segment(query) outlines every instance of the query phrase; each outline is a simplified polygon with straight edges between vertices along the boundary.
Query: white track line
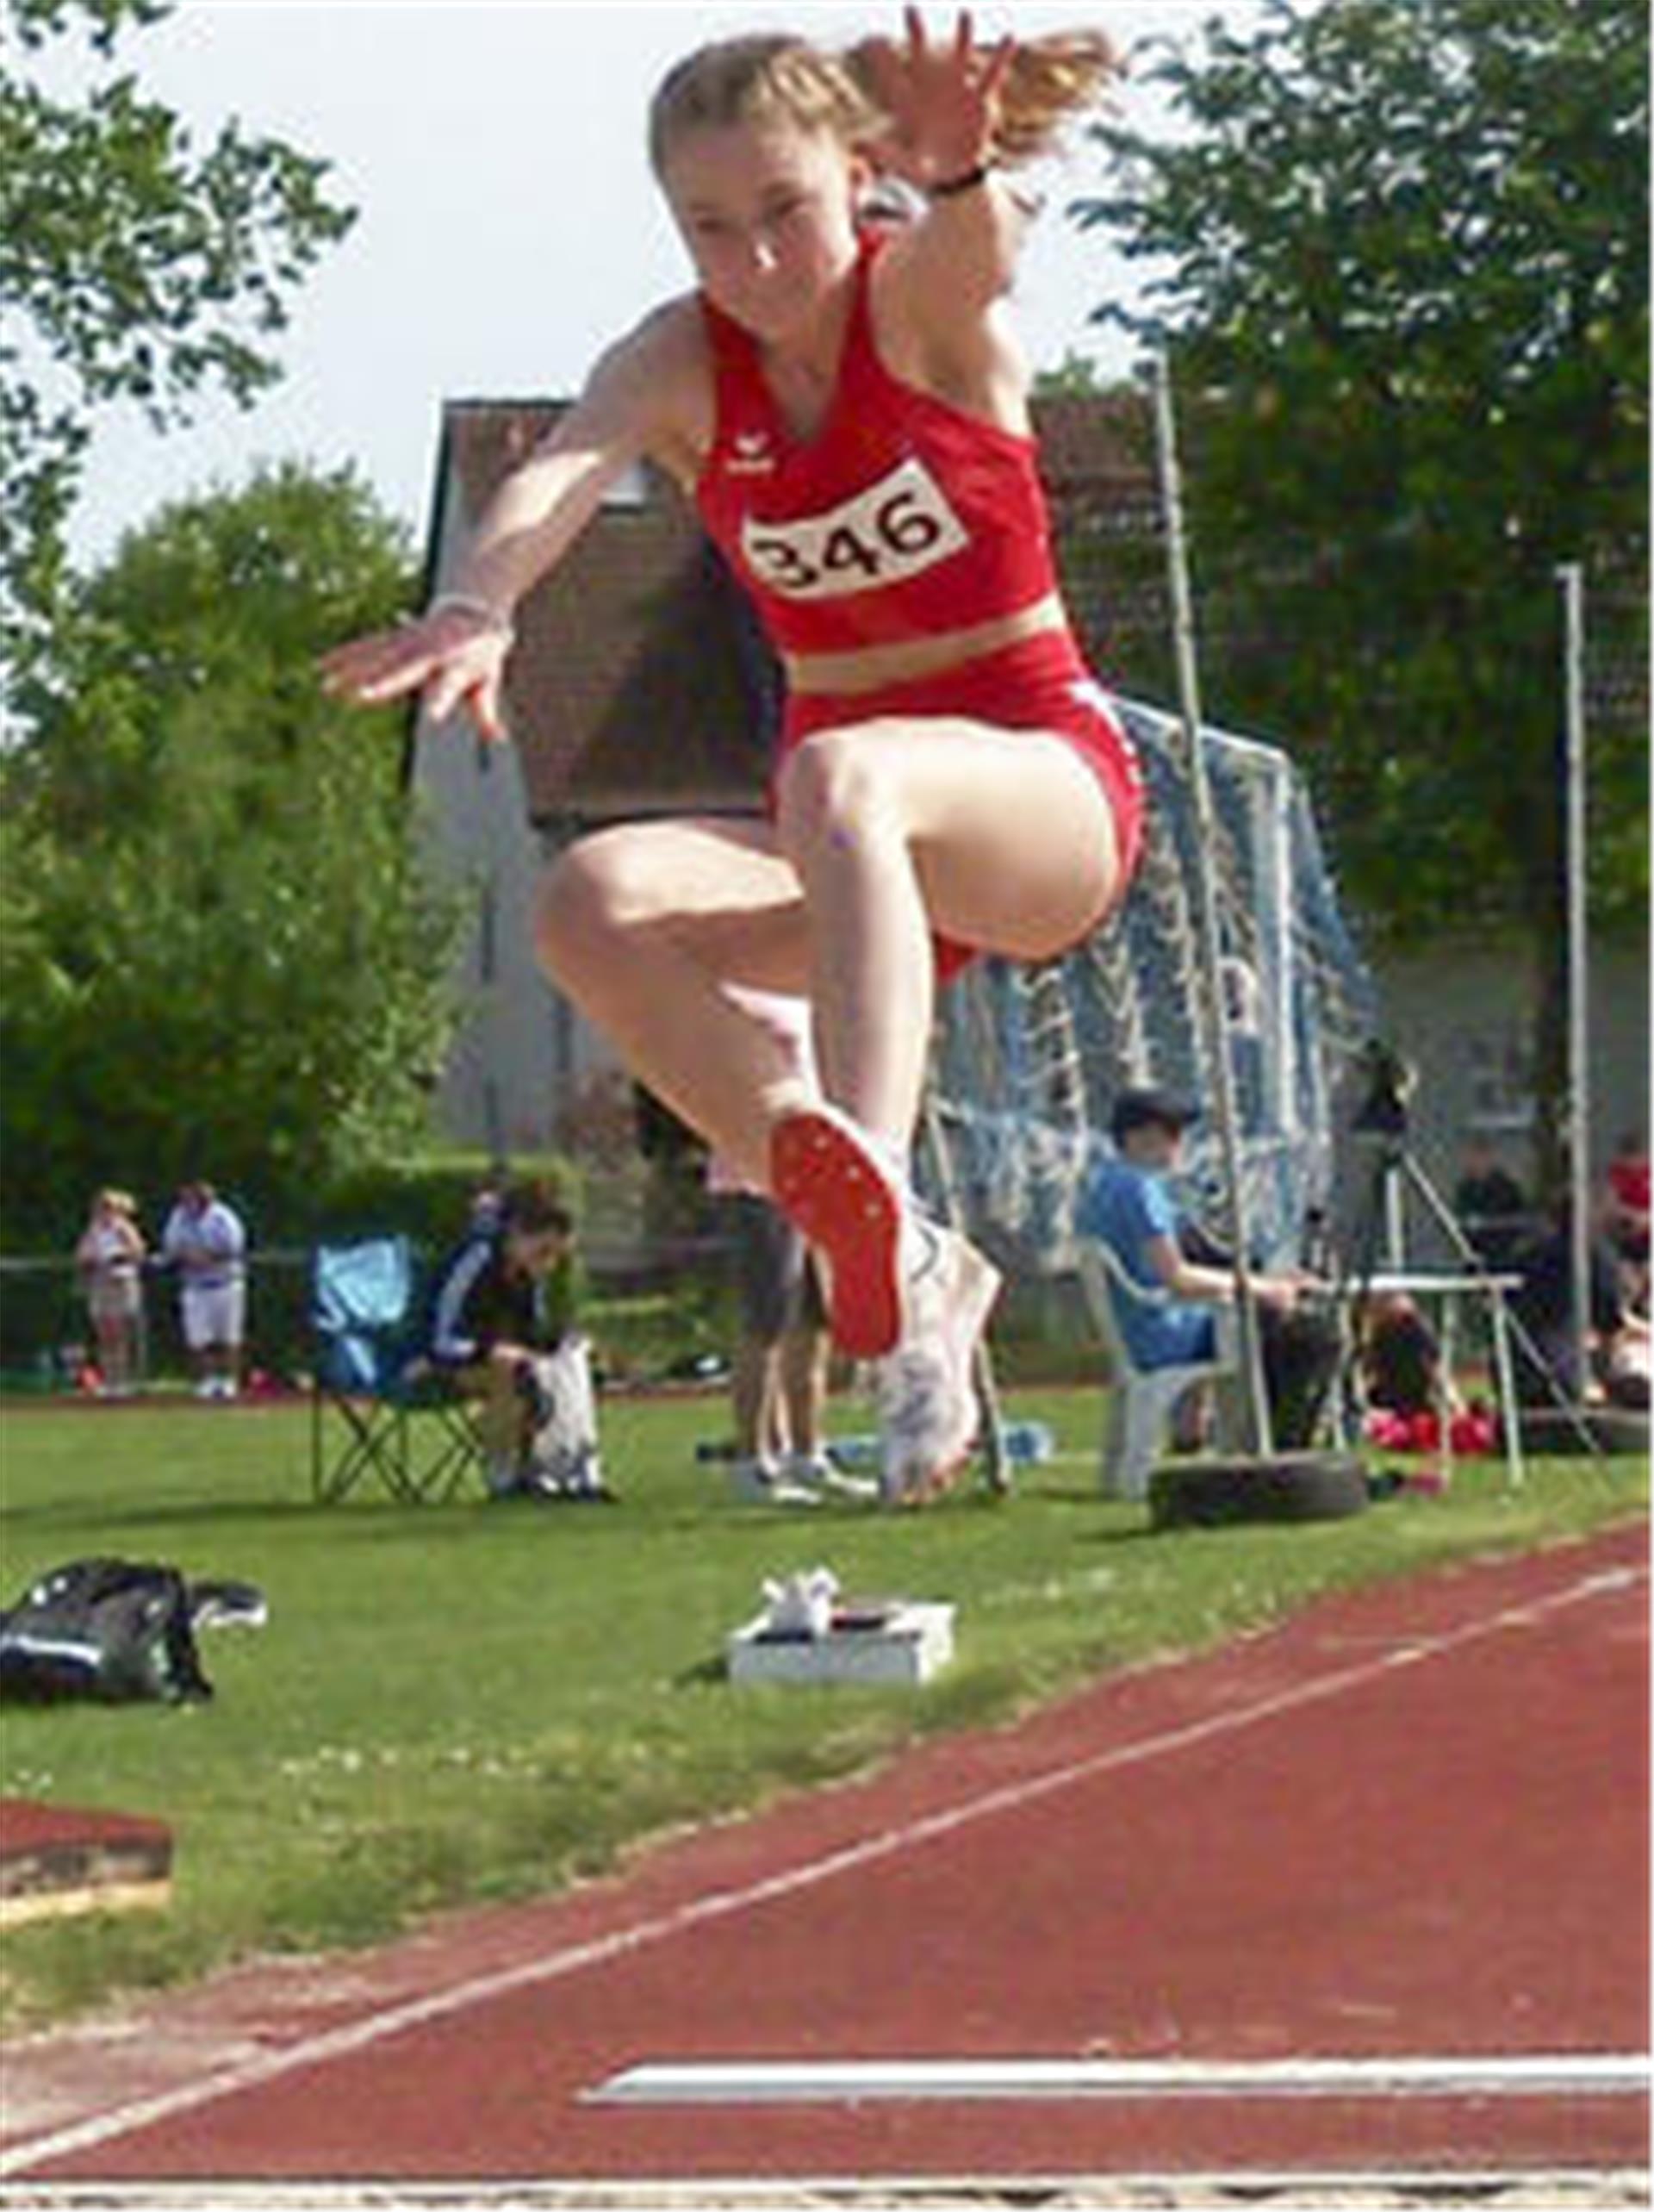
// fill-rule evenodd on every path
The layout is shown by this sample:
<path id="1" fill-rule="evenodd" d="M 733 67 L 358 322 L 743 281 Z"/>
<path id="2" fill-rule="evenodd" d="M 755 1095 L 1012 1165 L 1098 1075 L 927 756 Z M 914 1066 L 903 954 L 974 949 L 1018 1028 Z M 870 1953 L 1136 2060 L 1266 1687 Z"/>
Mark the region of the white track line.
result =
<path id="1" fill-rule="evenodd" d="M 1240 2062 L 1024 2059 L 650 2063 L 619 2072 L 581 2098 L 588 2105 L 682 2106 L 1091 2099 L 1216 2098 L 1228 2101 L 1392 2097 L 1467 2098 L 1648 2095 L 1651 2059 L 1645 2054 L 1573 2053 L 1545 2056 L 1348 2058 Z"/>
<path id="2" fill-rule="evenodd" d="M 1526 1606 L 1500 1608 L 1477 1620 L 1368 1661 L 1330 1673 L 1247 1704 L 964 1798 L 957 1804 L 739 1888 L 714 1891 L 606 1935 L 371 2012 L 361 2019 L 140 2098 L 95 2117 L 16 2140 L 0 2153 L 0 2179 L 90 2151 L 239 2094 L 262 2089 L 289 2075 L 358 2053 L 399 2035 L 501 1998 L 620 1960 L 694 1930 L 807 1891 L 1111 1772 L 1152 1762 L 1292 1714 L 1379 1680 L 1399 1667 L 1446 1656 L 1513 1629 L 1532 1628 L 1582 1604 L 1620 1593 L 1646 1580 L 1646 1570 L 1626 1567 L 1600 1571 Z"/>

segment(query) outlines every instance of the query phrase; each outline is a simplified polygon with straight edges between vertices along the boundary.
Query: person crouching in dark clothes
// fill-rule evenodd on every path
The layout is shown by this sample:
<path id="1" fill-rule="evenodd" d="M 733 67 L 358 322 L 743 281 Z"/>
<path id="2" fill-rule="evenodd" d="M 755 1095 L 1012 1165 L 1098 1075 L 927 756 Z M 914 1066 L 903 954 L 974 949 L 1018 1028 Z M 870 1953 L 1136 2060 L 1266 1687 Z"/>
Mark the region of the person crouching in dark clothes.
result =
<path id="1" fill-rule="evenodd" d="M 482 1400 L 479 1424 L 490 1492 L 497 1498 L 538 1494 L 531 1449 L 542 1411 L 538 1378 L 543 1360 L 566 1335 L 570 1315 L 557 1309 L 555 1279 L 573 1256 L 575 1226 L 571 1217 L 546 1185 L 532 1182 L 507 1187 L 494 1218 L 476 1224 L 437 1272 L 429 1302 L 426 1357 L 459 1393 Z"/>
<path id="2" fill-rule="evenodd" d="M 1373 1407 L 1407 1416 L 1439 1410 L 1443 1391 L 1440 1343 L 1413 1299 L 1397 1293 L 1372 1297 L 1361 1328 L 1360 1368 L 1367 1401 Z"/>

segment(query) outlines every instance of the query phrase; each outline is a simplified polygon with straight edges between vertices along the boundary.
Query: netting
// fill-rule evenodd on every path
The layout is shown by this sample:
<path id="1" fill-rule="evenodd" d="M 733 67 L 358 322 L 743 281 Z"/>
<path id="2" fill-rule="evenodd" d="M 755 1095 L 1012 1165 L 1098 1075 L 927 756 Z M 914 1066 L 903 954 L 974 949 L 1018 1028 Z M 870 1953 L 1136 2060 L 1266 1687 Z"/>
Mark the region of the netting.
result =
<path id="1" fill-rule="evenodd" d="M 1031 968 L 992 959 L 977 963 L 942 997 L 933 1068 L 933 1094 L 967 1224 L 979 1242 L 1020 1273 L 1057 1273 L 1071 1264 L 1074 1201 L 1105 1139 L 1113 1099 L 1123 1087 L 1152 1081 L 1209 1106 L 1215 1097 L 1209 1025 L 1201 1014 L 1197 869 L 1214 867 L 1222 948 L 1222 971 L 1240 1131 L 1250 1256 L 1261 1266 L 1296 1258 L 1312 1210 L 1328 1211 L 1333 1175 L 1334 1099 L 1345 1063 L 1376 1029 L 1372 982 L 1343 921 L 1303 778 L 1279 750 L 1210 727 L 1203 739 L 1218 829 L 1216 851 L 1202 855 L 1181 732 L 1175 718 L 1132 701 L 1121 708 L 1141 757 L 1149 799 L 1146 851 L 1127 900 L 1110 920 L 1062 959 Z M 1209 1111 L 1187 1136 L 1180 1194 L 1193 1217 L 1225 1242 L 1231 1224 L 1216 1120 Z"/>

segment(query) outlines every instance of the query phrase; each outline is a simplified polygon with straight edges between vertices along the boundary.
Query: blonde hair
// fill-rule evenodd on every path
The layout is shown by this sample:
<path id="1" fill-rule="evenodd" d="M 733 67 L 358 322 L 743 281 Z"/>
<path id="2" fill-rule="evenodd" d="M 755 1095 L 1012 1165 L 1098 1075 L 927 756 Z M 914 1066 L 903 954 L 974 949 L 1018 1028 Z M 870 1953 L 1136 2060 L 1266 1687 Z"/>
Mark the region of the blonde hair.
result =
<path id="1" fill-rule="evenodd" d="M 871 40 L 836 54 L 791 34 L 749 34 L 704 46 L 675 65 L 656 90 L 649 115 L 649 152 L 656 174 L 661 176 L 674 142 L 694 129 L 783 119 L 805 130 L 828 130 L 847 146 L 874 155 L 891 122 L 875 94 Z M 1121 65 L 1112 41 L 1100 30 L 1075 30 L 1017 42 L 1000 89 L 991 150 L 996 162 L 1017 166 L 1054 149 L 1070 119 L 1097 103 Z"/>

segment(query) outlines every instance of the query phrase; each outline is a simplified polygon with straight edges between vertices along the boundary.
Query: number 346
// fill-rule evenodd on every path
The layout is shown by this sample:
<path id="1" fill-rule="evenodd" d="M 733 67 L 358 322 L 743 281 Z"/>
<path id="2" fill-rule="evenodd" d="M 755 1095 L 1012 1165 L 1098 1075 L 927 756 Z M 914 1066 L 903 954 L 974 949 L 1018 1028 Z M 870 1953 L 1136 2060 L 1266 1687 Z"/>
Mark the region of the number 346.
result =
<path id="1" fill-rule="evenodd" d="M 746 552 L 773 589 L 795 593 L 855 588 L 857 579 L 874 581 L 929 564 L 947 533 L 943 522 L 923 506 L 919 492 L 905 488 L 888 496 L 866 515 L 836 522 L 807 537 L 802 528 L 785 534 L 750 531 L 745 540 Z"/>

